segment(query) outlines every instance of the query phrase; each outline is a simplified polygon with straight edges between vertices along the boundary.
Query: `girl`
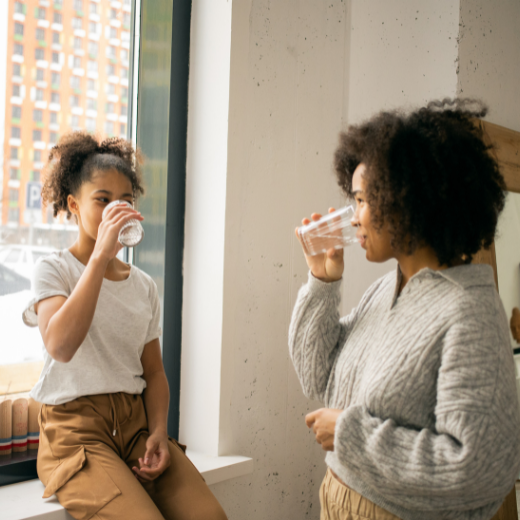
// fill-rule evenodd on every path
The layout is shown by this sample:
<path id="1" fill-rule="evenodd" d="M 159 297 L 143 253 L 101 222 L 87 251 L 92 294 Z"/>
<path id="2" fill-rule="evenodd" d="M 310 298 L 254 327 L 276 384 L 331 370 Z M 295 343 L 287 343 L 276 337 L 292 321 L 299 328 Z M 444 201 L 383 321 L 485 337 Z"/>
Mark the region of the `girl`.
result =
<path id="1" fill-rule="evenodd" d="M 344 267 L 342 250 L 305 258 L 310 270 L 309 281 L 300 291 L 291 322 L 290 352 L 306 396 L 324 401 L 326 407 L 308 414 L 306 421 L 327 454 L 328 470 L 320 491 L 322 520 L 417 520 L 486 520 L 492 517 L 513 485 L 520 469 L 520 422 L 514 366 L 505 311 L 496 290 L 491 266 L 470 264 L 474 254 L 492 244 L 499 215 L 504 205 L 505 183 L 472 118 L 485 116 L 486 108 L 469 102 L 444 100 L 410 114 L 384 112 L 342 134 L 335 164 L 340 187 L 357 202 L 353 224 L 367 260 L 377 263 L 396 258 L 399 268 L 373 284 L 353 311 L 346 317 L 339 317 L 340 287 Z"/>
<path id="2" fill-rule="evenodd" d="M 80 234 L 72 247 L 45 257 L 35 267 L 33 286 L 35 296 L 23 313 L 26 325 L 39 327 L 44 343 L 44 369 L 30 396 L 43 404 L 40 416 L 40 444 L 37 463 L 38 474 L 45 487 L 44 498 L 56 494 L 59 501 L 75 519 L 226 520 L 225 514 L 200 475 L 177 442 L 167 436 L 168 385 L 162 363 L 160 347 L 160 311 L 157 287 L 150 277 L 133 265 L 127 265 L 116 257 L 122 246 L 118 242 L 119 230 L 131 219 L 144 220 L 140 213 L 122 204 L 111 208 L 102 220 L 103 208 L 115 199 L 133 203 L 143 191 L 140 167 L 141 159 L 129 142 L 115 138 L 99 142 L 88 133 L 76 132 L 63 137 L 51 151 L 42 194 L 45 203 L 53 205 L 55 216 L 62 211 L 75 216 Z"/>

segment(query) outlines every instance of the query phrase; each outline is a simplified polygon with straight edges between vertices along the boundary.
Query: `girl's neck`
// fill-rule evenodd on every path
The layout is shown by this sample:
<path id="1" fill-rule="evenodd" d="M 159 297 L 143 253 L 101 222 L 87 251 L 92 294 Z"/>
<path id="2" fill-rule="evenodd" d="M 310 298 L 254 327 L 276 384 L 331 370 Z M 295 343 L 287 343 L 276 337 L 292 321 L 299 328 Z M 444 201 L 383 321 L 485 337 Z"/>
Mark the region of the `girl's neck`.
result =
<path id="1" fill-rule="evenodd" d="M 74 244 L 68 249 L 83 265 L 87 265 L 91 257 L 95 247 L 96 242 L 92 238 L 85 234 L 80 226 L 80 232 L 78 237 Z M 112 270 L 117 262 L 117 258 L 113 258 L 107 265 L 107 272 Z"/>

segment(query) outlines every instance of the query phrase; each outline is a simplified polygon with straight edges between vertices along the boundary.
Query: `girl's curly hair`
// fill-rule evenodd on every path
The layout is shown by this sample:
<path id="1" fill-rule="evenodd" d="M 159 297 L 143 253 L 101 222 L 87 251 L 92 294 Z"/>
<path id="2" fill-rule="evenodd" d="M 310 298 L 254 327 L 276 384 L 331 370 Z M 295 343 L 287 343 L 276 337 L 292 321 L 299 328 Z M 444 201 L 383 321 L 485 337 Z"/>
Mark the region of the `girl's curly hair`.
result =
<path id="1" fill-rule="evenodd" d="M 77 131 L 64 135 L 50 151 L 48 162 L 44 170 L 44 184 L 42 190 L 42 197 L 45 204 L 52 204 L 55 218 L 61 210 L 67 212 L 67 218 L 71 217 L 67 199 L 69 194 L 77 195 L 83 183 L 90 180 L 94 171 L 105 171 L 114 169 L 122 173 L 131 181 L 134 200 L 144 193 L 141 168 L 142 156 L 139 150 L 135 150 L 133 146 L 129 141 L 119 138 L 110 138 L 100 141 L 90 133 L 82 131 Z"/>
<path id="2" fill-rule="evenodd" d="M 373 210 L 373 222 L 377 229 L 388 223 L 392 238 L 392 246 L 398 251 L 411 255 L 418 247 L 429 246 L 433 248 L 441 265 L 450 265 L 461 260 L 468 263 L 482 247 L 489 248 L 493 242 L 499 215 L 504 207 L 506 186 L 491 147 L 484 143 L 482 131 L 475 123 L 474 118 L 486 116 L 487 107 L 479 101 L 470 99 L 431 101 L 426 107 L 408 114 L 397 111 L 380 113 L 366 122 L 349 127 L 346 132 L 340 134 L 340 143 L 335 154 L 335 169 L 339 185 L 348 196 L 352 197 L 352 179 L 355 168 L 361 163 L 365 164 L 366 201 Z"/>

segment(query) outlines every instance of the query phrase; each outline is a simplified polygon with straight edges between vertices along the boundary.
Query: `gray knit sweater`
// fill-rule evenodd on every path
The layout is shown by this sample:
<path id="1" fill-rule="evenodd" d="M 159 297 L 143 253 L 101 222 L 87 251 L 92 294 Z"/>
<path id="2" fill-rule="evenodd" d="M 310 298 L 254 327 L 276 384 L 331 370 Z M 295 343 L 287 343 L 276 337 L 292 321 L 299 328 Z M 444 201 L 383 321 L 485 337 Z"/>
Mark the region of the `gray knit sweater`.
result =
<path id="1" fill-rule="evenodd" d="M 344 410 L 336 424 L 334 452 L 327 453 L 326 463 L 348 486 L 404 520 L 457 519 L 483 520 L 491 518 L 513 485 L 520 469 L 520 416 L 507 320 L 503 306 L 495 288 L 492 269 L 486 265 L 466 265 L 441 271 L 423 270 L 413 276 L 399 296 L 400 269 L 376 281 L 365 294 L 359 305 L 346 317 L 339 317 L 340 281 L 326 284 L 309 275 L 309 282 L 301 288 L 293 313 L 289 334 L 290 354 L 306 396 L 324 402 L 326 407 Z"/>

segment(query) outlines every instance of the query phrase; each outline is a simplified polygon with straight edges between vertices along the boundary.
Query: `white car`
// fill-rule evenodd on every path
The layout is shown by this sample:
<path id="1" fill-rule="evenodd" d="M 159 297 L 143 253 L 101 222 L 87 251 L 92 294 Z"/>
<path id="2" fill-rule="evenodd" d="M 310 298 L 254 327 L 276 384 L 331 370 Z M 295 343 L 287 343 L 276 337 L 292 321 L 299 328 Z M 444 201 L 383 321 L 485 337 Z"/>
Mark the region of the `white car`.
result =
<path id="1" fill-rule="evenodd" d="M 11 269 L 17 273 L 29 279 L 31 279 L 34 266 L 37 260 L 41 257 L 56 251 L 56 249 L 51 247 L 8 244 L 0 246 L 0 263 Z"/>

